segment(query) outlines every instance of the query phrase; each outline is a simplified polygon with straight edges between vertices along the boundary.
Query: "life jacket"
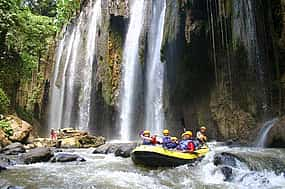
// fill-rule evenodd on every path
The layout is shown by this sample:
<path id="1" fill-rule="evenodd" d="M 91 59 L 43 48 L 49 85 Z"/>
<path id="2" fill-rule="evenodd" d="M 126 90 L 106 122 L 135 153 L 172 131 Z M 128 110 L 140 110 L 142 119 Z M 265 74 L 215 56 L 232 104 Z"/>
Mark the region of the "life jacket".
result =
<path id="1" fill-rule="evenodd" d="M 178 149 L 181 150 L 189 150 L 189 146 L 188 146 L 190 142 L 194 144 L 194 149 L 195 147 L 194 151 L 198 149 L 199 147 L 199 141 L 194 139 L 190 139 L 188 140 L 184 140 L 180 141 L 179 146 L 178 144 Z"/>
<path id="2" fill-rule="evenodd" d="M 167 144 L 172 142 L 171 139 L 171 137 L 169 136 L 164 136 L 162 140 L 162 143 L 163 147 L 167 147 Z"/>
<path id="3" fill-rule="evenodd" d="M 200 147 L 200 143 L 199 140 L 195 139 L 190 140 L 192 141 L 195 147 L 195 151 L 196 150 Z"/>
<path id="4" fill-rule="evenodd" d="M 155 145 L 156 143 L 157 145 L 157 141 L 156 136 L 152 136 L 151 138 L 152 138 L 151 144 Z"/>
<path id="5" fill-rule="evenodd" d="M 144 139 L 143 140 L 143 145 L 151 145 L 152 143 L 150 140 Z"/>
<path id="6" fill-rule="evenodd" d="M 189 140 L 181 140 L 179 143 L 178 147 L 176 147 L 180 150 L 188 150 L 188 143 L 191 141 Z"/>
<path id="7" fill-rule="evenodd" d="M 171 149 L 176 148 L 178 144 L 176 142 L 172 142 L 172 141 L 168 143 L 166 143 L 166 148 Z"/>

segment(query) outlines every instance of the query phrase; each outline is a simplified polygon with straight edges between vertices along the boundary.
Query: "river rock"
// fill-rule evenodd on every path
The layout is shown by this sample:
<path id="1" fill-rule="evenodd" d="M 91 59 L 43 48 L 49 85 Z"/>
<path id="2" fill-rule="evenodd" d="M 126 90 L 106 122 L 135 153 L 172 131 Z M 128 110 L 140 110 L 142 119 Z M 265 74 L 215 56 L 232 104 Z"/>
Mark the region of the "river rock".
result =
<path id="1" fill-rule="evenodd" d="M 6 118 L 9 122 L 10 123 L 13 130 L 13 135 L 9 137 L 9 140 L 16 142 L 27 143 L 29 137 L 31 132 L 32 132 L 32 126 L 28 123 L 15 116 L 11 115 Z"/>
<path id="2" fill-rule="evenodd" d="M 53 140 L 49 138 L 36 138 L 32 141 L 34 142 L 31 144 L 26 145 L 26 148 L 30 149 L 38 147 L 56 147 L 58 142 L 57 140 Z"/>
<path id="3" fill-rule="evenodd" d="M 1 171 L 6 170 L 7 170 L 7 168 L 3 166 L 0 165 L 0 174 L 1 172 Z"/>
<path id="4" fill-rule="evenodd" d="M 239 158 L 241 157 L 239 157 L 233 154 L 227 152 L 223 152 L 221 153 L 215 154 L 213 163 L 214 163 L 215 166 L 220 166 L 218 165 L 227 166 L 236 167 L 237 165 L 237 161 L 245 161 Z"/>
<path id="5" fill-rule="evenodd" d="M 3 149 L 0 151 L 6 155 L 16 155 L 20 153 L 25 153 L 26 151 L 24 147 L 21 143 L 15 142 L 17 143 L 13 143 L 3 148 Z"/>
<path id="6" fill-rule="evenodd" d="M 25 164 L 29 164 L 39 162 L 46 162 L 50 160 L 53 155 L 53 154 L 50 148 L 36 148 L 29 151 L 25 154 L 22 157 Z"/>
<path id="7" fill-rule="evenodd" d="M 68 137 L 73 137 L 84 136 L 88 135 L 88 132 L 75 129 L 71 128 L 62 128 L 64 129 L 60 129 L 60 130 L 57 137 L 59 138 L 57 139 L 62 139 Z"/>
<path id="8" fill-rule="evenodd" d="M 106 144 L 100 146 L 93 151 L 94 154 L 103 154 L 114 153 L 117 148 L 118 148 L 117 144 L 106 143 Z"/>
<path id="9" fill-rule="evenodd" d="M 224 177 L 224 181 L 231 181 L 233 178 L 233 171 L 231 167 L 227 166 L 223 166 L 222 168 L 221 166 L 221 172 L 223 173 Z"/>
<path id="10" fill-rule="evenodd" d="M 57 142 L 56 147 L 67 148 L 82 148 L 97 147 L 103 144 L 105 144 L 105 138 L 101 136 L 93 136 L 88 134 L 88 132 L 77 130 L 76 130 L 72 128 L 64 128 L 59 131 L 58 135 L 57 139 L 58 138 Z"/>
<path id="11" fill-rule="evenodd" d="M 137 144 L 135 143 L 129 143 L 131 144 L 127 144 L 119 146 L 117 150 L 115 152 L 115 156 L 126 157 L 124 158 L 129 157 L 130 157 L 130 155 L 133 149 L 136 148 Z"/>
<path id="12" fill-rule="evenodd" d="M 61 139 L 58 140 L 59 144 L 58 146 L 59 146 L 62 148 L 82 148 L 97 147 L 101 145 L 105 144 L 105 138 L 103 137 L 97 137 L 89 135 L 80 135 L 78 136 L 68 137 Z"/>
<path id="13" fill-rule="evenodd" d="M 9 141 L 4 131 L 0 128 L 0 147 L 4 147 L 10 144 L 11 144 L 11 143 L 10 139 Z"/>
<path id="14" fill-rule="evenodd" d="M 53 162 L 65 162 L 78 161 L 82 162 L 86 161 L 85 159 L 76 154 L 63 153 L 59 153 L 57 154 L 53 157 L 52 157 L 50 161 Z"/>
<path id="15" fill-rule="evenodd" d="M 116 156 L 128 157 L 130 156 L 130 152 L 138 145 L 135 143 L 108 143 L 101 146 L 100 146 L 93 151 L 94 154 L 104 154 L 115 153 Z"/>
<path id="16" fill-rule="evenodd" d="M 266 146 L 268 147 L 285 148 L 285 116 L 283 116 L 275 123 L 268 134 L 266 142 Z"/>
<path id="17" fill-rule="evenodd" d="M 1 155 L 0 158 L 0 173 L 2 169 L 3 170 L 6 170 L 7 168 L 7 167 L 15 165 L 15 162 L 14 161 L 9 159 L 8 157 Z"/>

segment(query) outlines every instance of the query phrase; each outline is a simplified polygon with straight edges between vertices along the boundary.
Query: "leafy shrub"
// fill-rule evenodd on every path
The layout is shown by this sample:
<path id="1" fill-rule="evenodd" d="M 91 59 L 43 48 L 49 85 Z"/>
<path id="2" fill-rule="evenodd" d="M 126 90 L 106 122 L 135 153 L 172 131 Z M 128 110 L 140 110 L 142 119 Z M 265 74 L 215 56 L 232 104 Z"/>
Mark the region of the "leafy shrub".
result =
<path id="1" fill-rule="evenodd" d="M 24 120 L 28 122 L 28 123 L 32 123 L 33 121 L 33 113 L 30 111 L 26 110 L 23 108 L 19 106 L 16 108 L 16 112 L 19 117 Z"/>
<path id="2" fill-rule="evenodd" d="M 0 123 L 0 128 L 7 134 L 5 135 L 12 136 L 13 134 L 13 130 L 9 122 L 5 121 L 6 120 L 1 120 Z"/>
<path id="3" fill-rule="evenodd" d="M 3 90 L 2 89 L 1 87 L 0 90 L 0 114 L 3 114 L 7 112 L 9 108 L 10 102 L 9 98 L 7 96 Z"/>

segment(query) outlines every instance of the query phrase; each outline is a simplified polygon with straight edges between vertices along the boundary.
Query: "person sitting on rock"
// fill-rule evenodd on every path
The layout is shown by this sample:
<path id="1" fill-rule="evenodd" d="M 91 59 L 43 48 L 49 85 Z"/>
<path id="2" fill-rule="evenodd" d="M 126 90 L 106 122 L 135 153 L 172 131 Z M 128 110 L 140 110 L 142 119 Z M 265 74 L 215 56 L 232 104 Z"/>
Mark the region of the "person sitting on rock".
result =
<path id="1" fill-rule="evenodd" d="M 169 130 L 165 129 L 163 131 L 162 146 L 165 148 L 167 148 L 167 144 L 170 143 L 171 143 L 171 137 L 169 135 Z"/>
<path id="2" fill-rule="evenodd" d="M 140 136 L 141 137 L 143 141 L 143 145 L 151 145 L 153 144 L 154 146 L 157 142 L 156 140 L 156 136 L 152 136 L 151 138 L 150 133 L 150 131 L 149 130 L 145 130 Z"/>
<path id="3" fill-rule="evenodd" d="M 201 128 L 200 126 L 200 129 L 197 133 L 196 137 L 199 141 L 202 145 L 203 144 L 207 142 L 207 137 L 205 131 L 206 133 L 206 127 L 202 126 Z"/>
<path id="4" fill-rule="evenodd" d="M 191 131 L 187 131 L 182 134 L 182 139 L 179 143 L 177 147 L 177 149 L 182 151 L 185 152 L 193 152 L 198 148 L 199 144 L 199 143 L 196 142 L 195 139 L 192 138 L 192 133 Z"/>

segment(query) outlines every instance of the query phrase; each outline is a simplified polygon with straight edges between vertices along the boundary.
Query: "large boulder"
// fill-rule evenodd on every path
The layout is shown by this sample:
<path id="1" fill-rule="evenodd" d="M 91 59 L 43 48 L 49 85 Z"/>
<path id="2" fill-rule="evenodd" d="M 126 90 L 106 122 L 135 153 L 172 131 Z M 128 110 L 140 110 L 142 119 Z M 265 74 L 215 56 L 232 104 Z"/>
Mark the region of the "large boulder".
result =
<path id="1" fill-rule="evenodd" d="M 50 161 L 53 162 L 65 162 L 80 161 L 80 162 L 87 161 L 85 159 L 76 154 L 64 153 L 59 153 L 57 154 L 53 157 L 52 157 Z"/>
<path id="2" fill-rule="evenodd" d="M 16 142 L 27 143 L 29 137 L 31 132 L 32 132 L 32 126 L 28 123 L 15 116 L 11 115 L 5 118 L 9 121 L 13 130 L 13 135 L 9 137 L 9 140 Z"/>
<path id="3" fill-rule="evenodd" d="M 7 146 L 2 149 L 1 150 L 0 152 L 4 153 L 6 155 L 16 155 L 20 153 L 25 153 L 26 151 L 24 147 L 21 143 L 15 142 L 17 143 L 13 143 Z"/>
<path id="4" fill-rule="evenodd" d="M 285 116 L 283 116 L 275 123 L 268 134 L 266 142 L 266 146 L 269 147 L 285 148 Z"/>
<path id="5" fill-rule="evenodd" d="M 9 141 L 4 131 L 0 128 L 0 147 L 4 147 L 10 144 L 11 144 L 11 143 L 10 139 Z"/>
<path id="6" fill-rule="evenodd" d="M 84 136 L 88 135 L 88 132 L 75 129 L 71 128 L 63 128 L 65 129 L 60 129 L 60 133 L 59 131 L 57 138 L 58 136 L 58 139 L 68 138 L 71 137 L 75 137 Z"/>
<path id="7" fill-rule="evenodd" d="M 8 168 L 6 167 L 12 166 L 16 164 L 15 161 L 11 160 L 9 159 L 11 158 L 5 157 L 7 156 L 0 155 L 0 173 L 1 171 L 1 170 L 5 170 Z"/>
<path id="8" fill-rule="evenodd" d="M 115 151 L 119 148 L 121 144 L 115 143 L 107 143 L 105 144 L 100 146 L 93 151 L 94 154 L 104 154 L 115 153 Z"/>
<path id="9" fill-rule="evenodd" d="M 238 161 L 242 161 L 242 162 L 245 160 L 239 159 L 241 158 L 231 153 L 226 152 L 222 152 L 222 153 L 215 154 L 213 163 L 214 163 L 215 166 L 220 166 L 218 165 L 227 166 L 236 167 L 238 163 Z"/>
<path id="10" fill-rule="evenodd" d="M 22 156 L 24 163 L 27 164 L 35 163 L 40 162 L 46 162 L 50 160 L 53 155 L 53 153 L 50 148 L 36 148 L 31 150 Z"/>
<path id="11" fill-rule="evenodd" d="M 136 143 L 108 143 L 101 146 L 100 146 L 93 151 L 94 154 L 106 154 L 113 153 L 117 156 L 125 157 L 129 157 L 131 152 L 137 145 Z"/>
<path id="12" fill-rule="evenodd" d="M 76 136 L 66 137 L 58 140 L 59 145 L 58 146 L 62 148 L 82 148 L 97 147 L 102 145 L 105 144 L 105 138 L 103 137 L 97 137 L 89 135 L 78 135 L 80 136 Z"/>
<path id="13" fill-rule="evenodd" d="M 32 144 L 28 144 L 27 147 L 28 148 L 44 147 L 56 147 L 58 142 L 55 140 L 53 140 L 49 138 L 36 138 L 34 139 Z"/>
<path id="14" fill-rule="evenodd" d="M 0 174 L 1 172 L 1 171 L 6 170 L 7 170 L 7 168 L 3 166 L 0 165 Z"/>
<path id="15" fill-rule="evenodd" d="M 131 144 L 127 144 L 119 146 L 119 147 L 115 152 L 115 156 L 126 157 L 124 158 L 130 157 L 130 155 L 133 149 L 136 148 L 137 144 L 135 143 L 129 143 Z"/>

